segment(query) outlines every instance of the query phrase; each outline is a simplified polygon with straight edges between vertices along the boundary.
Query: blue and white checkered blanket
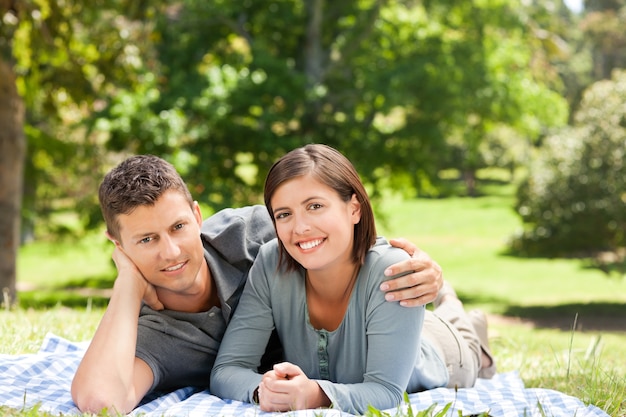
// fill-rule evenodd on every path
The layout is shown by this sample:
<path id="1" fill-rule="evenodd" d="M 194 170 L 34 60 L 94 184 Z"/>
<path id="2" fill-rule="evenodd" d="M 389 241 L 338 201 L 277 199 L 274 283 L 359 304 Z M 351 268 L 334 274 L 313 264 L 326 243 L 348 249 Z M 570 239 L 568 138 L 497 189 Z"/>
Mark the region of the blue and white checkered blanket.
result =
<path id="1" fill-rule="evenodd" d="M 416 413 L 437 403 L 437 411 L 449 404 L 453 404 L 448 415 L 452 416 L 476 414 L 487 412 L 492 416 L 546 416 L 609 417 L 603 411 L 592 405 L 586 405 L 578 399 L 553 390 L 533 388 L 526 388 L 516 372 L 498 374 L 491 380 L 479 379 L 474 388 L 454 390 L 441 388 L 409 395 L 410 404 L 403 404 L 404 412 L 409 407 Z M 38 354 L 10 355 L 0 355 L 0 405 L 20 409 L 38 406 L 39 410 L 56 414 L 71 415 L 80 413 L 71 399 L 70 390 L 71 381 L 87 344 L 72 342 L 48 333 Z M 246 416 L 253 417 L 277 415 L 281 413 L 265 413 L 253 405 L 236 401 L 223 400 L 210 394 L 208 390 L 198 391 L 188 387 L 166 394 L 147 398 L 130 415 L 153 417 L 170 416 L 221 416 Z M 331 417 L 346 417 L 351 415 L 335 410 L 308 410 L 286 413 L 287 416 L 300 417 L 326 416 Z M 391 415 L 398 415 L 399 410 L 384 410 Z"/>

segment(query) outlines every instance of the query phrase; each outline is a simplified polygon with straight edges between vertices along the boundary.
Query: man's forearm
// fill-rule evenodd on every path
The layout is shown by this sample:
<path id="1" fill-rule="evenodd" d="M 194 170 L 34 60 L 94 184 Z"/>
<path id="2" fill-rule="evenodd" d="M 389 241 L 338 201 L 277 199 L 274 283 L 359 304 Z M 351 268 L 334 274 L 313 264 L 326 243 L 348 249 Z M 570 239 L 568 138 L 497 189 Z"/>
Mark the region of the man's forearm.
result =
<path id="1" fill-rule="evenodd" d="M 130 280 L 123 281 L 118 278 L 115 283 L 113 293 L 106 311 L 78 368 L 72 383 L 72 396 L 80 411 L 99 413 L 104 407 L 125 414 L 132 410 L 139 402 L 151 384 L 152 380 L 146 381 L 145 376 L 139 379 L 141 386 L 136 386 L 137 375 L 135 375 L 138 361 L 135 356 L 139 310 L 141 306 L 142 294 L 141 288 Z M 151 372 L 144 363 L 143 372 Z"/>

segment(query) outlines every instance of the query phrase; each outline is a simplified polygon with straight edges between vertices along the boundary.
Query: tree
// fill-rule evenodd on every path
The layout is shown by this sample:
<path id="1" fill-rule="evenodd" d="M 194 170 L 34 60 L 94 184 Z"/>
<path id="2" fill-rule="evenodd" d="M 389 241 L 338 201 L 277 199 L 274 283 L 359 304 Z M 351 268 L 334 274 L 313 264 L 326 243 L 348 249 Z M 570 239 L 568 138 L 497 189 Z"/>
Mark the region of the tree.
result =
<path id="1" fill-rule="evenodd" d="M 451 65 L 448 74 L 444 68 L 444 79 L 453 80 L 452 93 L 446 98 L 449 102 L 445 133 L 449 157 L 443 160 L 444 168 L 454 168 L 460 171 L 465 182 L 468 196 L 475 194 L 477 170 L 490 166 L 503 166 L 511 169 L 523 162 L 531 144 L 536 141 L 550 128 L 566 125 L 568 113 L 567 103 L 556 91 L 558 77 L 548 75 L 549 64 L 542 56 L 549 46 L 554 46 L 554 42 L 538 42 L 539 37 L 549 33 L 536 18 L 542 9 L 534 10 L 533 4 L 523 7 L 515 2 L 489 1 L 479 5 L 474 2 L 430 2 L 431 16 L 435 21 L 442 22 L 447 30 L 443 36 Z M 518 155 L 505 154 L 502 148 L 515 149 Z"/>
<path id="2" fill-rule="evenodd" d="M 531 57 L 523 22 L 516 17 L 520 5 L 501 1 L 479 2 L 423 2 L 383 0 L 358 2 L 326 2 L 319 0 L 262 1 L 233 3 L 188 0 L 168 6 L 159 13 L 154 32 L 160 65 L 139 92 L 128 91 L 114 98 L 101 117 L 108 120 L 109 147 L 115 151 L 155 152 L 177 162 L 193 186 L 196 195 L 215 208 L 258 201 L 264 175 L 271 163 L 286 151 L 310 141 L 325 142 L 347 152 L 376 194 L 379 185 L 424 195 L 437 194 L 438 171 L 448 163 L 451 144 L 446 139 L 457 136 L 465 152 L 461 160 L 452 162 L 473 174 L 479 166 L 479 147 L 496 127 L 510 126 L 522 135 L 535 135 L 545 127 L 563 123 L 566 104 L 527 68 Z"/>
<path id="3" fill-rule="evenodd" d="M 20 214 L 22 191 L 22 177 L 24 158 L 26 146 L 23 130 L 24 111 L 22 102 L 17 92 L 14 75 L 11 66 L 0 57 L 0 126 L 3 126 L 0 130 L 0 249 L 0 286 L 3 296 L 1 304 L 11 305 L 15 301 L 16 289 L 16 261 L 20 238 Z"/>
<path id="4" fill-rule="evenodd" d="M 593 75 L 595 80 L 609 79 L 614 68 L 626 68 L 626 34 L 623 27 L 623 23 L 626 16 L 626 2 L 622 0 L 590 0 L 585 2 L 585 14 L 581 24 L 581 28 L 590 44 L 593 55 Z"/>
<path id="5" fill-rule="evenodd" d="M 133 25 L 133 19 L 142 19 L 152 10 L 147 1 L 130 3 L 114 0 L 100 0 L 92 2 L 20 1 L 0 1 L 0 73 L 2 86 L 0 93 L 2 131 L 0 135 L 1 162 L 0 227 L 3 251 L 0 260 L 0 287 L 7 289 L 11 304 L 15 298 L 15 271 L 17 247 L 20 241 L 20 202 L 25 226 L 30 227 L 35 219 L 65 207 L 58 202 L 69 201 L 71 210 L 81 209 L 80 199 L 93 198 L 100 159 L 98 137 L 89 133 L 82 122 L 96 110 L 100 101 L 120 87 L 128 88 L 139 82 L 133 57 L 138 52 L 124 41 L 141 39 L 141 25 Z"/>
<path id="6" fill-rule="evenodd" d="M 23 224 L 37 230 L 38 219 L 60 210 L 76 210 L 89 227 L 101 223 L 95 195 L 98 181 L 108 166 L 127 153 L 154 153 L 173 162 L 191 185 L 194 195 L 212 208 L 259 202 L 266 170 L 285 151 L 309 142 L 323 142 L 343 150 L 354 162 L 375 196 L 385 187 L 411 195 L 438 195 L 439 171 L 451 164 L 472 174 L 484 161 L 482 148 L 488 139 L 504 131 L 513 131 L 512 140 L 524 140 L 560 120 L 561 105 L 535 71 L 527 71 L 533 47 L 527 47 L 529 37 L 521 3 L 499 0 L 475 2 L 390 0 L 367 0 L 356 2 L 326 2 L 322 0 L 265 0 L 234 2 L 198 0 L 126 2 L 122 0 L 66 1 L 14 1 L 15 9 L 5 16 L 0 39 L 5 43 L 26 109 L 24 132 L 28 141 L 24 187 Z M 460 148 L 461 159 L 451 161 L 448 155 Z M 58 234 L 67 229 L 63 224 L 52 231 Z M 559 109 L 544 117 L 546 107 Z"/>

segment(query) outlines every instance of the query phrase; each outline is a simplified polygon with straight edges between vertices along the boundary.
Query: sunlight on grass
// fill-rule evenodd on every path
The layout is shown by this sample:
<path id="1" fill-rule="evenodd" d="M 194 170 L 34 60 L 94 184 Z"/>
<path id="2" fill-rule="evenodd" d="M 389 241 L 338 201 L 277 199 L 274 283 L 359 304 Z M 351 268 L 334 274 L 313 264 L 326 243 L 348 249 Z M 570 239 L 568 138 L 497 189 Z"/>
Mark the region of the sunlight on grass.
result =
<path id="1" fill-rule="evenodd" d="M 111 253 L 114 247 L 105 237 L 102 232 L 96 232 L 88 235 L 79 241 L 67 239 L 51 242 L 42 241 L 30 243 L 20 248 L 17 266 L 17 279 L 18 285 L 23 285 L 28 288 L 73 283 L 71 282 L 84 283 L 93 278 L 99 279 L 104 276 L 110 276 L 111 283 L 115 276 L 114 266 L 111 260 Z"/>
<path id="2" fill-rule="evenodd" d="M 0 347 L 0 354 L 15 354 L 36 353 L 41 346 L 46 334 L 51 333 L 75 342 L 90 340 L 104 312 L 104 309 L 71 309 L 63 307 L 59 307 L 45 310 L 23 309 L 17 309 L 9 311 L 0 310 L 0 331 L 3 341 Z"/>
<path id="3" fill-rule="evenodd" d="M 391 198 L 385 201 L 382 214 L 387 220 L 378 232 L 388 237 L 406 237 L 428 253 L 442 266 L 445 276 L 455 287 L 459 293 L 468 295 L 472 302 L 485 308 L 502 312 L 508 305 L 545 305 L 570 302 L 610 301 L 626 304 L 626 280 L 609 277 L 597 269 L 589 269 L 585 260 L 569 259 L 532 259 L 518 258 L 506 255 L 507 241 L 520 227 L 519 220 L 512 209 L 513 198 L 505 196 L 490 196 L 478 198 L 453 198 L 438 200 L 425 199 L 406 201 Z"/>
<path id="4" fill-rule="evenodd" d="M 626 338 L 623 332 L 573 332 L 531 328 L 526 325 L 516 325 L 491 324 L 490 329 L 490 345 L 497 362 L 499 372 L 517 371 L 528 388 L 548 388 L 560 391 L 580 399 L 584 402 L 593 404 L 604 410 L 611 416 L 626 416 L 626 405 L 623 401 L 626 397 L 626 364 L 623 360 L 623 348 Z"/>

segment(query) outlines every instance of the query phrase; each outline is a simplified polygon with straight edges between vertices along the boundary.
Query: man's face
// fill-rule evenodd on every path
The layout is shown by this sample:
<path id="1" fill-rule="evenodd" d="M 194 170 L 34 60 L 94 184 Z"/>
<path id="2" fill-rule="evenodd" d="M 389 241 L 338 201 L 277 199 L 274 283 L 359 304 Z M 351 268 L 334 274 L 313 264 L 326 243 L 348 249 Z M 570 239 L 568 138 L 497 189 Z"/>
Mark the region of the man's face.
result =
<path id="1" fill-rule="evenodd" d="M 195 201 L 192 208 L 181 193 L 171 190 L 164 193 L 153 206 L 139 206 L 130 213 L 119 216 L 121 248 L 134 263 L 147 281 L 156 286 L 178 293 L 184 293 L 193 288 L 193 283 L 202 278 L 200 272 L 204 261 L 204 252 L 200 236 L 200 227 L 203 219 L 198 205 Z"/>

